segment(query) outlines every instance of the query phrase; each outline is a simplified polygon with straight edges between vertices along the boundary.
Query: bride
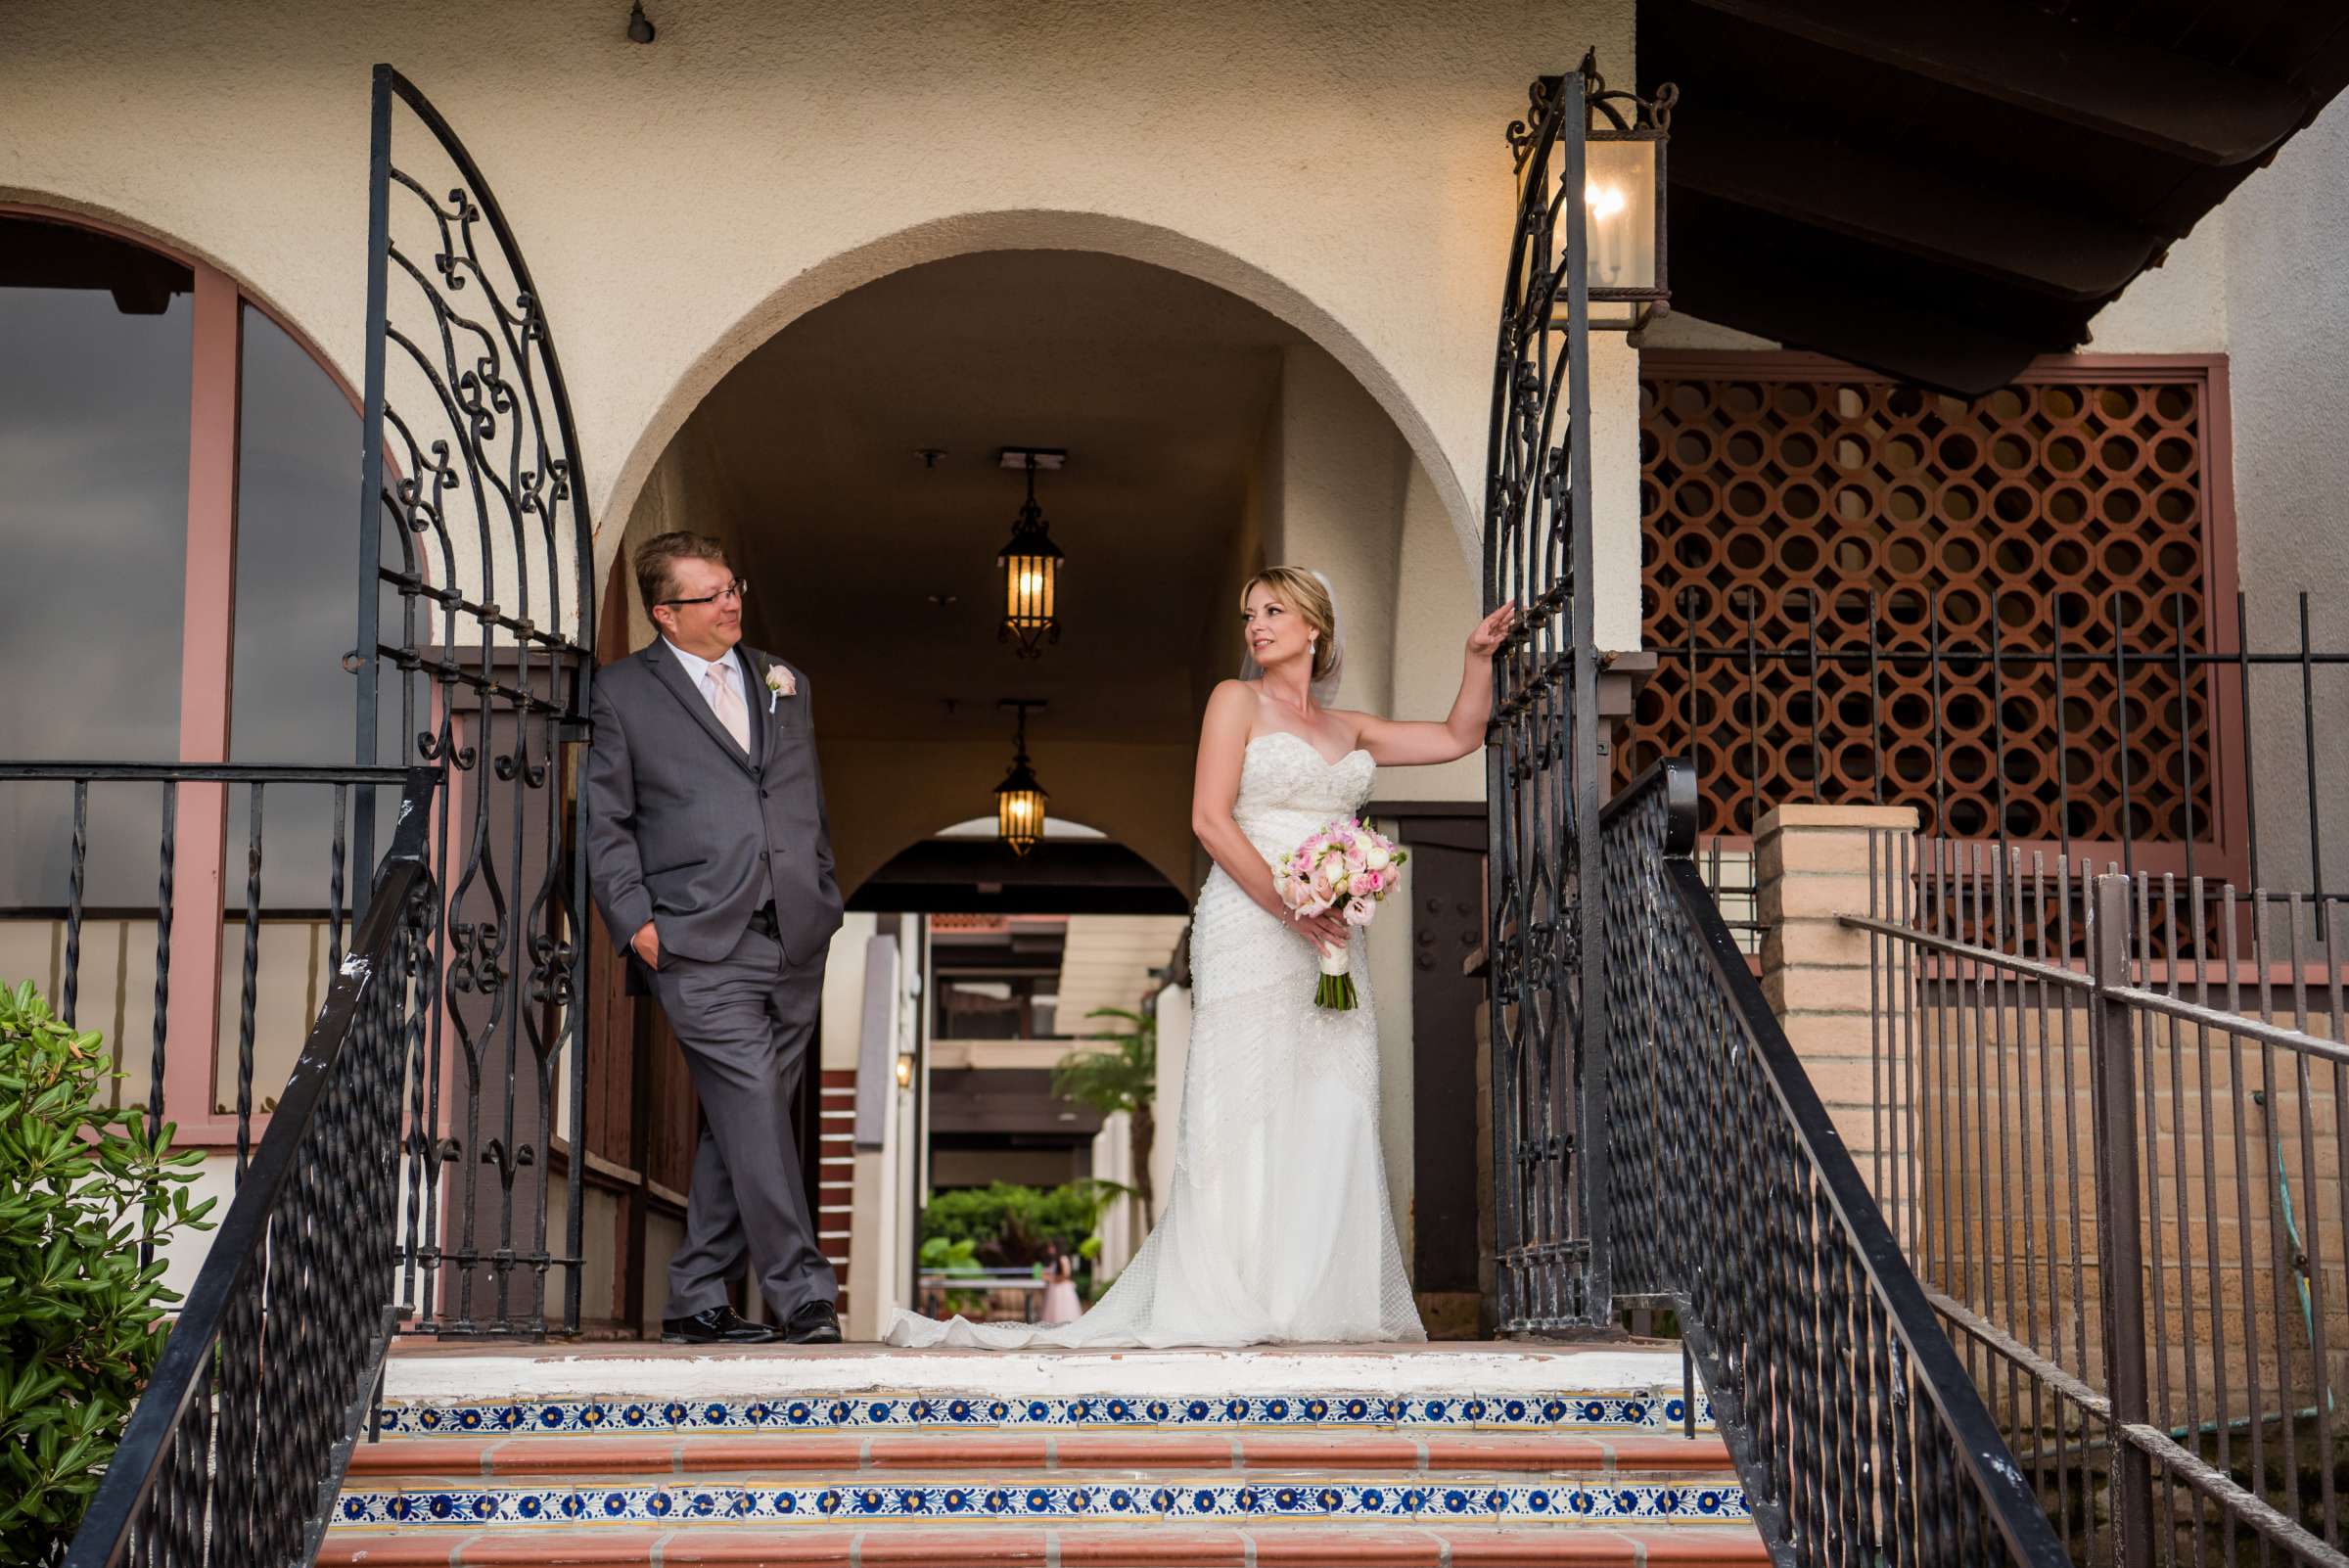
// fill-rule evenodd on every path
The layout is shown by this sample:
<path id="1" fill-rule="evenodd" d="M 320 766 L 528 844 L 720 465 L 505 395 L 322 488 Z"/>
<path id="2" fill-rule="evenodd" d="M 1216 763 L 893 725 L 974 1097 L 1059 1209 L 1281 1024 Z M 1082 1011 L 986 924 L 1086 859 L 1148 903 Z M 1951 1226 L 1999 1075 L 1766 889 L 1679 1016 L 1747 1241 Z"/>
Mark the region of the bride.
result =
<path id="1" fill-rule="evenodd" d="M 1171 1191 L 1155 1229 L 1102 1299 L 1077 1321 L 1056 1326 L 934 1320 L 900 1310 L 884 1336 L 898 1346 L 1233 1346 L 1282 1342 L 1359 1343 L 1425 1339 L 1394 1234 L 1379 1143 L 1379 1056 L 1364 943 L 1353 943 L 1348 962 L 1361 1004 L 1350 1012 L 1315 1008 L 1318 948 L 1348 945 L 1350 930 L 1335 914 L 1294 919 L 1275 891 L 1270 864 L 1331 819 L 1356 814 L 1370 796 L 1376 766 L 1449 762 L 1480 749 L 1492 702 L 1491 659 L 1515 619 L 1513 605 L 1493 612 L 1469 635 L 1460 691 L 1444 722 L 1407 722 L 1325 707 L 1341 664 L 1337 621 L 1325 578 L 1293 567 L 1261 571 L 1242 591 L 1242 625 L 1254 677 L 1221 682 L 1207 705 L 1196 767 L 1192 826 L 1215 863 L 1196 903 L 1191 934 L 1193 1013 Z"/>

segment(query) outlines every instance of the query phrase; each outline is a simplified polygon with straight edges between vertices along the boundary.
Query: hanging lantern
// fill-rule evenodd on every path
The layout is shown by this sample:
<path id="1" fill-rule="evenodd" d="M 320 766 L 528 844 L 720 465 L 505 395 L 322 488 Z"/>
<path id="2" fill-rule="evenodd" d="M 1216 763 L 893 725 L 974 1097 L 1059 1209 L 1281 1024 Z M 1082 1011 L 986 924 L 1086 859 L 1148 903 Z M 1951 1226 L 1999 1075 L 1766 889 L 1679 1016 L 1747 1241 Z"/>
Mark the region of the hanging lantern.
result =
<path id="1" fill-rule="evenodd" d="M 1007 447 L 1003 454 L 1004 465 L 1024 468 L 1027 474 L 1027 496 L 1015 522 L 1012 536 L 998 554 L 1005 584 L 1005 611 L 998 640 L 1014 641 L 1019 658 L 1038 658 L 1043 641 L 1058 642 L 1057 578 L 1065 556 L 1052 541 L 1036 496 L 1036 473 L 1038 468 L 1058 469 L 1065 459 L 1065 451 Z"/>
<path id="2" fill-rule="evenodd" d="M 1679 89 L 1661 84 L 1650 98 L 1608 87 L 1589 53 L 1574 78 L 1546 77 L 1536 82 L 1527 119 L 1511 127 L 1521 176 L 1581 182 L 1583 197 L 1581 217 L 1582 280 L 1587 290 L 1589 329 L 1635 334 L 1670 310 L 1666 212 L 1666 151 Z M 1583 95 L 1581 138 L 1573 136 L 1568 83 L 1579 83 Z M 1562 286 L 1553 305 L 1559 322 L 1569 313 L 1569 301 Z"/>
<path id="3" fill-rule="evenodd" d="M 1025 720 L 1027 709 L 1044 706 L 1039 700 L 1008 699 L 1003 704 L 1018 711 L 1014 760 L 1004 779 L 994 791 L 999 839 L 1010 847 L 1015 855 L 1025 855 L 1042 836 L 1048 798 L 1036 780 L 1025 746 Z"/>

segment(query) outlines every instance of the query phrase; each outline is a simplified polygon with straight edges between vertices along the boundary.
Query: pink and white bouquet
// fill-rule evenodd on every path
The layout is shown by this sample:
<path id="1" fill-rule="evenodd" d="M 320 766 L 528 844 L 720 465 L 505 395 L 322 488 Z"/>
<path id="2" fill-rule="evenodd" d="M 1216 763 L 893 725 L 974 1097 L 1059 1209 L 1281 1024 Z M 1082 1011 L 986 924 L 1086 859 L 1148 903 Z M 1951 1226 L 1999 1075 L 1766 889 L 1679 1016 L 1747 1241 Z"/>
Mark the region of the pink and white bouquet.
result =
<path id="1" fill-rule="evenodd" d="M 1273 868 L 1276 891 L 1292 912 L 1305 917 L 1338 909 L 1349 928 L 1368 927 L 1380 901 L 1397 887 L 1406 852 L 1358 820 L 1341 818 L 1328 823 Z M 1348 971 L 1348 946 L 1322 951 L 1315 1005 L 1345 1011 L 1359 1006 L 1358 991 Z"/>

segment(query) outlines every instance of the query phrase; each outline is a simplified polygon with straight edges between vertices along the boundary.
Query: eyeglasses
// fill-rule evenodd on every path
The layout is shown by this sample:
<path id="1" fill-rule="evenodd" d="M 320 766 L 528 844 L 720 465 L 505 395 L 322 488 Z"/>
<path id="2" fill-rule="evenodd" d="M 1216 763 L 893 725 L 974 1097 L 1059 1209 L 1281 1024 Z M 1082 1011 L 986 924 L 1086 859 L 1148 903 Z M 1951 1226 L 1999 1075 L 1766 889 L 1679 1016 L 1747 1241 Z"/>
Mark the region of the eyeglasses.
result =
<path id="1" fill-rule="evenodd" d="M 673 607 L 708 605 L 731 596 L 738 601 L 747 599 L 751 587 L 745 579 L 736 578 L 725 587 L 711 595 L 695 598 L 679 598 L 660 601 L 658 605 Z"/>

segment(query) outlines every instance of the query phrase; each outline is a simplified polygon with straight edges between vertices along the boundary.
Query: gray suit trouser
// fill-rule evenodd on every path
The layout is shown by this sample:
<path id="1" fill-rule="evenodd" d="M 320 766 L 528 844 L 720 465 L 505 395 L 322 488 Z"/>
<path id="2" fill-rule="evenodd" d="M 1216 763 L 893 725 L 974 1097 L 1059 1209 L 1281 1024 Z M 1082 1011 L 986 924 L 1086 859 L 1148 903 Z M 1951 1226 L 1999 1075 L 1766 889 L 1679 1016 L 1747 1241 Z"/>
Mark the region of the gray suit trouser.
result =
<path id="1" fill-rule="evenodd" d="M 779 943 L 751 929 L 725 958 L 709 963 L 667 954 L 653 977 L 658 997 L 683 1050 L 701 1102 L 699 1138 L 688 1196 L 684 1243 L 670 1260 L 668 1317 L 683 1317 L 725 1303 L 730 1285 L 755 1261 L 760 1292 L 779 1322 L 807 1301 L 837 1302 L 837 1278 L 821 1250 L 803 1176 L 792 1110 L 815 1035 L 823 972 L 822 958 L 795 967 L 787 965 Z"/>

